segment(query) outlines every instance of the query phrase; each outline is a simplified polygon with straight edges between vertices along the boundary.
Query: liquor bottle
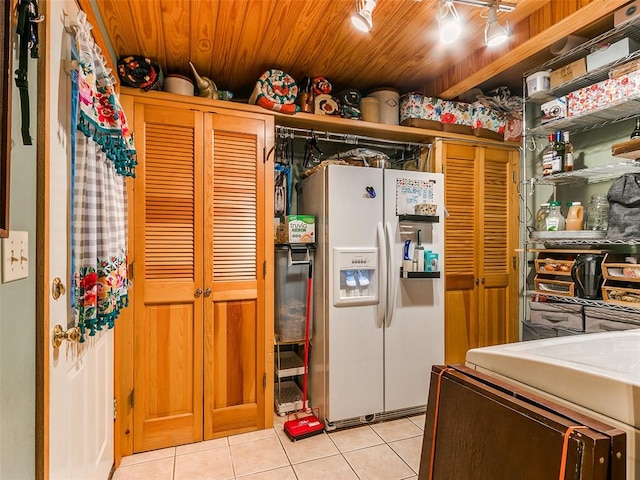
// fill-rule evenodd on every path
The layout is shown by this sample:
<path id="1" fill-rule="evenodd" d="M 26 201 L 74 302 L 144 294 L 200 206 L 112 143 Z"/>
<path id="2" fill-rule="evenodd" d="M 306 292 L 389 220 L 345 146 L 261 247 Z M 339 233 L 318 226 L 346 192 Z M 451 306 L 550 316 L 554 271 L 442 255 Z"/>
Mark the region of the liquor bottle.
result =
<path id="1" fill-rule="evenodd" d="M 552 134 L 549 134 L 548 137 L 549 143 L 546 147 L 543 152 L 542 159 L 542 170 L 543 176 L 551 175 L 552 171 L 552 160 L 554 151 L 553 147 L 554 143 Z"/>
<path id="2" fill-rule="evenodd" d="M 630 138 L 632 139 L 640 137 L 640 117 L 639 117 L 637 118 L 636 119 L 636 124 L 634 129 L 631 134 Z"/>
<path id="3" fill-rule="evenodd" d="M 569 131 L 563 132 L 564 138 L 564 163 L 563 167 L 565 172 L 573 171 L 574 166 L 574 151 L 573 146 L 569 138 Z"/>
<path id="4" fill-rule="evenodd" d="M 562 132 L 558 130 L 555 134 L 555 141 L 553 142 L 552 165 L 552 174 L 555 174 L 563 172 L 564 150 L 564 143 L 562 140 Z"/>

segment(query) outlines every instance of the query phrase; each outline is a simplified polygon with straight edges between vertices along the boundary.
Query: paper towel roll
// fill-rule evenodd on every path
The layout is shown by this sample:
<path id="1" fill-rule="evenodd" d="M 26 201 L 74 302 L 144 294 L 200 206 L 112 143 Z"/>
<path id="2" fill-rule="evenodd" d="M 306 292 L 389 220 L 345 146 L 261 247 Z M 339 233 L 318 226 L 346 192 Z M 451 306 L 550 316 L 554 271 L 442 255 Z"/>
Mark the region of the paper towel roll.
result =
<path id="1" fill-rule="evenodd" d="M 578 46 L 587 41 L 588 39 L 583 37 L 572 35 L 568 35 L 568 36 L 554 43 L 550 47 L 550 52 L 554 55 L 561 55 Z"/>

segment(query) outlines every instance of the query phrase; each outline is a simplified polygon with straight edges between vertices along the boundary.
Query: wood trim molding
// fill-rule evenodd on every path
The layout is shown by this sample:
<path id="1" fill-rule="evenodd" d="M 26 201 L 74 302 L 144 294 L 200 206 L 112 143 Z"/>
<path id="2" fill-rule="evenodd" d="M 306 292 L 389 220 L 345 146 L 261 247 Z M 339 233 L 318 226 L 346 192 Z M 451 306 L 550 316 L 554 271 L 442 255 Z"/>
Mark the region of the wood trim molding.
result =
<path id="1" fill-rule="evenodd" d="M 444 99 L 451 99 L 503 72 L 509 68 L 529 58 L 570 34 L 588 26 L 625 4 L 628 0 L 591 1 L 583 6 L 584 0 L 573 2 L 544 3 L 536 12 L 524 12 L 532 15 L 515 25 L 511 48 L 507 51 L 503 49 L 488 55 L 485 47 L 480 49 L 455 65 L 425 86 L 424 90 Z M 527 2 L 526 7 L 531 8 L 531 4 Z"/>
<path id="2" fill-rule="evenodd" d="M 49 415 L 49 359 L 51 345 L 49 341 L 50 322 L 48 305 L 49 299 L 49 234 L 50 228 L 49 217 L 49 156 L 50 146 L 49 135 L 50 101 L 48 88 L 37 88 L 37 137 L 36 150 L 37 160 L 36 229 L 36 390 L 35 472 L 37 480 L 49 480 L 49 430 L 50 426 Z M 41 56 L 38 62 L 37 81 L 39 86 L 48 84 L 51 69 L 48 21 L 40 23 L 39 39 Z M 42 0 L 39 12 L 50 18 L 50 0 Z"/>

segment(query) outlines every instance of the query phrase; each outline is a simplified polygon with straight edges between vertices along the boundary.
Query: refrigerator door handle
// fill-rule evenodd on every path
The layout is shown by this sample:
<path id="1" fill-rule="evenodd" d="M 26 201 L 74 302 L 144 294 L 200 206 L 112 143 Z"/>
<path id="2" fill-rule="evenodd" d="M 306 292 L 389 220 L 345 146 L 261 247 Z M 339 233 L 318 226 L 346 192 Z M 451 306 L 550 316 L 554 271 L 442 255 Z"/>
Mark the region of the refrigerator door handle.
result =
<path id="1" fill-rule="evenodd" d="M 379 276 L 378 287 L 379 299 L 377 314 L 377 327 L 382 328 L 383 327 L 386 308 L 387 292 L 386 288 L 387 268 L 387 251 L 383 226 L 381 221 L 377 223 L 377 231 L 379 251 L 379 265 L 378 263 Z"/>
<path id="2" fill-rule="evenodd" d="M 393 317 L 395 308 L 396 288 L 399 280 L 396 277 L 396 270 L 395 257 L 393 249 L 394 243 L 392 233 L 392 228 L 390 222 L 387 221 L 385 225 L 386 229 L 386 241 L 387 239 L 386 249 L 388 253 L 388 271 L 385 276 L 387 285 L 386 310 L 386 327 L 390 327 Z"/>

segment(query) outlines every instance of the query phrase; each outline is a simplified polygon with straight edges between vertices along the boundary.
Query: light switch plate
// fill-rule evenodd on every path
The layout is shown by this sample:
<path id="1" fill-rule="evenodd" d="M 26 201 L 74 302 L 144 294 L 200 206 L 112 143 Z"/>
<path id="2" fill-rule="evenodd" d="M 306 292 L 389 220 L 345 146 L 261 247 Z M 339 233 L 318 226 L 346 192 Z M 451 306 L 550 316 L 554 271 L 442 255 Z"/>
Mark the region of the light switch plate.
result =
<path id="1" fill-rule="evenodd" d="M 2 239 L 2 284 L 27 277 L 29 268 L 28 232 L 24 231 L 10 231 L 8 238 Z"/>

